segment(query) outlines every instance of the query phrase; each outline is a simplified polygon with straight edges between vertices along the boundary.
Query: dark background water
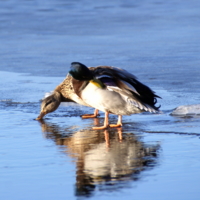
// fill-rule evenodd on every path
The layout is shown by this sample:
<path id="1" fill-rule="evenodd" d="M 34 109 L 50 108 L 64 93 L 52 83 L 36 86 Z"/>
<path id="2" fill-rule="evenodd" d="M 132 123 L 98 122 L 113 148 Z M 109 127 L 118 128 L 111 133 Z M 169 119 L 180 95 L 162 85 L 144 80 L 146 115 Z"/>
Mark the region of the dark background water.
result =
<path id="1" fill-rule="evenodd" d="M 200 2 L 196 0 L 188 1 L 163 1 L 159 0 L 141 1 L 101 1 L 97 2 L 86 0 L 79 1 L 53 0 L 36 1 L 32 0 L 9 0 L 0 2 L 0 84 L 1 88 L 0 105 L 0 199 L 75 199 L 80 198 L 105 199 L 119 199 L 123 197 L 127 199 L 199 199 L 200 195 L 199 187 L 200 181 L 200 161 L 199 144 L 200 128 L 198 115 L 178 117 L 169 115 L 173 109 L 180 105 L 200 103 L 200 83 L 199 79 L 200 67 Z M 47 116 L 43 122 L 38 122 L 33 119 L 38 116 L 40 104 L 39 100 L 63 80 L 67 73 L 72 61 L 79 61 L 89 66 L 108 65 L 124 68 L 137 76 L 139 80 L 151 87 L 156 93 L 162 97 L 160 101 L 162 113 L 157 115 L 143 114 L 124 117 L 124 125 L 122 130 L 92 131 L 91 127 L 103 122 L 103 113 L 99 120 L 81 120 L 79 115 L 92 112 L 92 109 L 72 104 L 62 104 L 57 111 Z M 112 115 L 111 122 L 115 122 L 116 118 Z"/>
<path id="2" fill-rule="evenodd" d="M 161 1 L 157 0 L 139 1 L 104 1 L 96 2 L 84 0 L 80 1 L 59 0 L 33 1 L 15 1 L 9 0 L 1 2 L 0 10 L 1 16 L 0 30 L 1 44 L 0 48 L 1 56 L 1 61 L 0 70 L 12 71 L 29 73 L 42 76 L 64 76 L 67 72 L 69 66 L 72 61 L 79 61 L 84 63 L 89 66 L 95 66 L 103 64 L 121 67 L 128 69 L 139 77 L 141 74 L 145 81 L 152 78 L 157 79 L 151 84 L 159 84 L 162 79 L 162 85 L 168 89 L 187 88 L 193 92 L 199 92 L 199 78 L 195 75 L 199 72 L 200 32 L 199 22 L 200 14 L 199 10 L 200 2 L 196 0 L 188 1 Z"/>

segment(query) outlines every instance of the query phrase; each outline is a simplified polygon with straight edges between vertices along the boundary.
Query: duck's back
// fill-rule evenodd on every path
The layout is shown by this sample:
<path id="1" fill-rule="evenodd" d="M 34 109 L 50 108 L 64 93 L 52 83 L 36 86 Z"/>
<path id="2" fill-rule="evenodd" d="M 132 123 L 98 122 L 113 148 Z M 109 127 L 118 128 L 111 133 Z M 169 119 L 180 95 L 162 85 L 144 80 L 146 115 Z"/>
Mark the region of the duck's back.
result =
<path id="1" fill-rule="evenodd" d="M 132 101 L 135 105 L 135 106 L 150 112 L 155 112 L 160 108 L 155 106 L 156 102 L 157 102 L 157 98 L 161 98 L 158 96 L 154 94 L 156 93 L 149 88 L 149 87 L 138 81 L 136 77 L 132 74 L 128 72 L 125 70 L 119 68 L 107 66 L 101 66 L 94 68 L 95 67 L 89 68 L 92 72 L 95 78 L 96 78 L 102 81 L 106 86 L 108 90 L 112 90 L 118 92 L 127 97 L 129 101 Z"/>

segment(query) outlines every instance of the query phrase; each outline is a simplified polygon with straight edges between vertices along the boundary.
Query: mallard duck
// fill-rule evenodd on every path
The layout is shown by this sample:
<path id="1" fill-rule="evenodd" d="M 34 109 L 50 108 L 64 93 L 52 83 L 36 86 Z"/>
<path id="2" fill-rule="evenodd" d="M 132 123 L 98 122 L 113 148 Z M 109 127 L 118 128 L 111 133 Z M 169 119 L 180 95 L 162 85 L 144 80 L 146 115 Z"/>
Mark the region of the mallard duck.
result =
<path id="1" fill-rule="evenodd" d="M 91 106 L 86 103 L 75 93 L 74 88 L 75 86 L 75 90 L 78 85 L 75 83 L 77 82 L 72 76 L 68 74 L 62 83 L 59 84 L 54 90 L 51 95 L 43 99 L 42 103 L 41 104 L 41 110 L 39 116 L 35 119 L 37 120 L 41 120 L 47 114 L 56 110 L 59 106 L 61 102 L 73 102 L 86 106 Z M 82 119 L 83 118 L 97 117 L 98 115 L 98 111 L 99 110 L 95 109 L 94 114 L 82 115 Z"/>
<path id="2" fill-rule="evenodd" d="M 70 69 L 69 73 L 73 78 L 73 86 L 75 94 L 86 104 L 96 109 L 95 112 L 99 113 L 98 110 L 105 112 L 104 126 L 98 127 L 93 127 L 93 129 L 105 129 L 109 127 L 122 127 L 122 115 L 129 115 L 137 113 L 145 112 L 149 112 L 154 113 L 158 112 L 159 108 L 155 106 L 159 97 L 147 86 L 138 81 L 136 77 L 130 73 L 122 69 L 114 67 L 107 66 L 91 67 L 89 68 L 82 64 L 78 62 L 73 62 Z M 118 120 L 117 124 L 109 124 L 109 113 L 113 114 L 118 115 Z M 87 116 L 84 117 L 87 118 Z"/>
<path id="3" fill-rule="evenodd" d="M 93 129 L 104 129 L 110 127 L 122 127 L 122 115 L 129 115 L 143 112 L 148 111 L 154 113 L 158 111 L 159 107 L 155 106 L 158 96 L 148 87 L 138 81 L 135 76 L 124 70 L 118 68 L 107 66 L 90 67 L 88 68 L 84 65 L 78 62 L 73 62 L 70 69 L 69 73 L 62 83 L 56 87 L 53 93 L 42 101 L 40 115 L 35 119 L 40 120 L 47 114 L 56 110 L 59 106 L 61 102 L 75 102 L 82 105 L 95 108 L 94 113 L 82 115 L 82 118 L 94 118 L 98 116 L 100 110 L 106 113 L 105 114 L 104 125 L 100 127 L 93 127 Z M 118 115 L 118 120 L 117 124 L 109 124 L 109 113 Z"/>

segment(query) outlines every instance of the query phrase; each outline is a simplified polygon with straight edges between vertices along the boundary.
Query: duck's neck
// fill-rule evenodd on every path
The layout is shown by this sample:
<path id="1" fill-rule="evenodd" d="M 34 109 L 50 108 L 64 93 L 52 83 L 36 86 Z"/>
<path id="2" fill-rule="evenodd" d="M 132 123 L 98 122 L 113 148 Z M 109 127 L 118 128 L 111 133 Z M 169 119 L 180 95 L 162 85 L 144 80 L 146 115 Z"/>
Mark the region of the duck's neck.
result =
<path id="1" fill-rule="evenodd" d="M 56 91 L 54 91 L 52 95 L 55 100 L 60 103 L 62 101 L 62 97 L 60 92 Z"/>
<path id="2" fill-rule="evenodd" d="M 57 85 L 54 91 L 54 92 L 56 96 L 60 96 L 60 102 L 75 102 L 69 98 L 64 97 L 62 93 L 62 92 L 61 88 L 62 89 L 61 85 L 58 85 L 58 87 Z"/>

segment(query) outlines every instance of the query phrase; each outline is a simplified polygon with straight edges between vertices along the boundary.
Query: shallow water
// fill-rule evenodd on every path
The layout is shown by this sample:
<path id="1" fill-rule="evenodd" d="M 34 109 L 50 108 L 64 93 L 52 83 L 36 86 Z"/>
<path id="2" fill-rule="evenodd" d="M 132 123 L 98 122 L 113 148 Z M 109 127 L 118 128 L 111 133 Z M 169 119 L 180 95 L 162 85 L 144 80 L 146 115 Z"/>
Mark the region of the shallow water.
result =
<path id="1" fill-rule="evenodd" d="M 174 116 L 170 115 L 177 106 L 199 104 L 200 83 L 199 79 L 200 51 L 199 1 L 144 1 L 104 1 L 95 2 L 87 0 L 79 1 L 52 0 L 44 1 L 9 0 L 0 2 L 0 42 L 0 85 L 1 89 L 0 102 L 0 199 L 31 199 L 119 199 L 123 197 L 127 199 L 159 199 L 194 200 L 199 199 L 200 195 L 199 187 L 200 183 L 200 134 L 199 115 Z M 86 113 L 92 113 L 93 109 L 73 104 L 63 103 L 55 112 L 47 115 L 43 121 L 33 120 L 39 115 L 40 101 L 46 93 L 52 91 L 64 78 L 72 61 L 79 61 L 89 66 L 104 65 L 112 65 L 126 69 L 137 76 L 140 81 L 148 85 L 162 98 L 157 103 L 162 105 L 160 114 L 140 114 L 123 117 L 124 125 L 122 129 L 110 129 L 106 131 L 95 131 L 90 128 L 103 123 L 103 112 L 98 119 L 82 120 L 79 116 Z M 111 116 L 111 122 L 116 123 L 116 116 Z"/>
<path id="2" fill-rule="evenodd" d="M 167 199 L 176 197 L 178 199 L 196 199 L 200 194 L 198 186 L 200 182 L 199 172 L 200 166 L 199 140 L 200 132 L 199 117 L 171 117 L 170 105 L 164 106 L 161 114 L 140 114 L 124 117 L 124 125 L 122 129 L 112 129 L 104 131 L 95 131 L 90 128 L 103 123 L 103 113 L 99 119 L 90 119 L 82 120 L 79 116 L 84 113 L 92 112 L 91 108 L 66 103 L 62 104 L 58 110 L 51 114 L 47 115 L 43 121 L 34 120 L 39 113 L 40 99 L 54 86 L 61 82 L 63 78 L 55 78 L 51 77 L 45 78 L 7 72 L 1 72 L 1 84 L 4 84 L 0 103 L 1 117 L 0 149 L 1 191 L 1 199 L 37 199 L 63 199 L 67 198 L 74 199 L 81 197 L 90 197 L 96 199 L 106 199 L 110 198 L 119 199 L 123 196 L 129 199 L 136 198 L 149 199 L 149 194 L 154 199 Z M 155 91 L 165 97 L 165 102 L 169 101 L 173 96 L 175 101 L 180 101 L 168 92 L 154 89 Z M 111 122 L 115 123 L 116 117 L 111 116 Z M 2 78 L 9 76 L 9 80 Z"/>

